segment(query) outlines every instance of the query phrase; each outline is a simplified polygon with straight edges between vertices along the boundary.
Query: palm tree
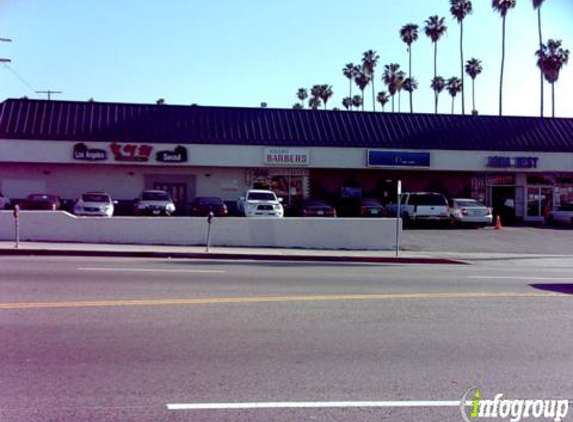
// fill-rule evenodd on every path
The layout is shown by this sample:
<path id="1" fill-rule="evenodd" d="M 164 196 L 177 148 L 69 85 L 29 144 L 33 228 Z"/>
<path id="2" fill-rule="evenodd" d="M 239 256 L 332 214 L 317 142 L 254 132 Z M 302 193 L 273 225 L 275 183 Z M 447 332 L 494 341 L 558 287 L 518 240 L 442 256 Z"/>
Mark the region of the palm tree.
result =
<path id="1" fill-rule="evenodd" d="M 544 43 L 541 49 L 536 52 L 537 58 L 537 64 L 543 72 L 545 79 L 551 84 L 552 92 L 552 117 L 555 117 L 555 104 L 554 83 L 558 80 L 560 71 L 568 62 L 569 54 L 569 50 L 561 48 L 562 43 L 561 40 L 557 40 L 549 39 L 546 45 Z"/>
<path id="2" fill-rule="evenodd" d="M 346 110 L 352 109 L 353 104 L 352 103 L 352 98 L 350 97 L 345 97 L 344 99 L 343 97 L 342 103 Z"/>
<path id="3" fill-rule="evenodd" d="M 369 78 L 372 84 L 372 93 L 373 111 L 375 111 L 375 94 L 374 73 L 380 56 L 375 53 L 377 51 L 369 50 L 363 53 L 362 63 L 362 67 L 363 71 Z"/>
<path id="4" fill-rule="evenodd" d="M 386 64 L 385 66 L 382 78 L 383 82 L 388 86 L 388 90 L 392 100 L 392 110 L 394 113 L 394 98 L 395 94 L 401 90 L 402 84 L 404 80 L 405 74 L 404 72 L 400 70 L 400 65 L 396 63 Z"/>
<path id="5" fill-rule="evenodd" d="M 475 58 L 472 58 L 466 62 L 465 71 L 472 79 L 472 114 L 478 114 L 475 106 L 475 78 L 482 72 L 483 68 L 481 64 L 481 61 Z M 463 85 L 463 80 L 462 83 Z"/>
<path id="6" fill-rule="evenodd" d="M 359 95 L 354 95 L 351 100 L 352 102 L 352 106 L 356 108 L 362 107 L 363 110 L 363 97 L 362 97 Z"/>
<path id="7" fill-rule="evenodd" d="M 302 104 L 300 103 L 295 103 L 292 108 L 298 110 L 302 110 L 304 108 Z"/>
<path id="8" fill-rule="evenodd" d="M 403 26 L 400 31 L 400 36 L 403 42 L 407 43 L 407 48 L 409 56 L 409 62 L 408 77 L 412 79 L 412 51 L 411 47 L 414 41 L 418 40 L 418 25 L 410 23 Z M 409 91 L 410 95 L 410 109 L 412 113 L 413 108 L 412 91 Z"/>
<path id="9" fill-rule="evenodd" d="M 408 77 L 403 81 L 402 88 L 410 94 L 410 99 L 412 98 L 412 94 L 418 87 L 418 83 L 415 78 L 411 77 Z M 412 101 L 410 101 L 410 113 L 413 113 L 413 110 Z"/>
<path id="10" fill-rule="evenodd" d="M 473 9 L 471 0 L 450 0 L 450 12 L 460 25 L 460 57 L 462 92 L 461 90 L 462 98 L 462 114 L 465 114 L 464 80 L 464 69 L 463 46 L 463 22 L 466 16 L 472 13 Z"/>
<path id="11" fill-rule="evenodd" d="M 304 102 L 308 97 L 308 90 L 305 88 L 299 88 L 296 95 L 298 96 L 296 97 L 300 100 L 302 108 L 304 108 Z"/>
<path id="12" fill-rule="evenodd" d="M 440 18 L 436 15 L 429 17 L 425 22 L 426 25 L 424 29 L 425 33 L 431 40 L 434 44 L 434 80 L 437 76 L 437 43 L 441 36 L 445 34 L 447 27 L 445 24 L 445 18 Z M 439 93 L 435 92 L 435 113 L 437 113 L 438 103 L 438 94 Z"/>
<path id="13" fill-rule="evenodd" d="M 357 67 L 352 63 L 348 63 L 343 69 L 343 73 L 345 77 L 349 79 L 349 97 L 352 97 L 352 84 L 355 77 L 357 73 Z"/>
<path id="14" fill-rule="evenodd" d="M 314 96 L 309 99 L 309 108 L 310 106 L 312 110 L 317 110 L 321 105 L 321 101 L 320 97 L 314 97 Z"/>
<path id="15" fill-rule="evenodd" d="M 454 101 L 457 94 L 462 91 L 462 84 L 461 79 L 455 76 L 454 76 L 450 78 L 449 78 L 446 83 L 446 89 L 452 97 L 452 114 L 454 114 Z"/>
<path id="16" fill-rule="evenodd" d="M 324 107 L 326 110 L 328 100 L 332 97 L 333 93 L 332 86 L 327 84 L 325 84 L 320 86 L 320 94 L 319 96 L 324 103 Z"/>
<path id="17" fill-rule="evenodd" d="M 532 0 L 534 10 L 537 10 L 538 18 L 538 25 L 539 45 L 539 49 L 542 50 L 543 45 L 541 19 L 541 6 L 545 0 Z M 544 100 L 543 71 L 540 67 L 540 116 L 543 117 L 544 113 Z"/>
<path id="18" fill-rule="evenodd" d="M 499 115 L 502 116 L 502 106 L 503 84 L 504 69 L 505 53 L 505 36 L 506 16 L 509 10 L 515 7 L 516 3 L 516 0 L 492 0 L 492 8 L 501 15 L 502 19 L 502 51 L 501 70 L 500 77 L 499 100 Z"/>
<path id="19" fill-rule="evenodd" d="M 435 92 L 436 104 L 435 112 L 437 115 L 438 105 L 438 97 L 440 93 L 444 90 L 445 86 L 445 82 L 444 78 L 440 76 L 437 76 L 431 80 L 431 87 L 434 91 Z"/>
<path id="20" fill-rule="evenodd" d="M 382 91 L 377 94 L 377 101 L 381 104 L 382 110 L 383 112 L 385 106 L 388 102 L 390 98 L 387 92 L 386 91 Z"/>
<path id="21" fill-rule="evenodd" d="M 355 77 L 355 81 L 358 87 L 361 91 L 362 103 L 361 102 L 362 111 L 364 111 L 364 90 L 366 87 L 370 82 L 370 77 L 363 71 L 362 67 L 357 67 L 358 71 Z"/>

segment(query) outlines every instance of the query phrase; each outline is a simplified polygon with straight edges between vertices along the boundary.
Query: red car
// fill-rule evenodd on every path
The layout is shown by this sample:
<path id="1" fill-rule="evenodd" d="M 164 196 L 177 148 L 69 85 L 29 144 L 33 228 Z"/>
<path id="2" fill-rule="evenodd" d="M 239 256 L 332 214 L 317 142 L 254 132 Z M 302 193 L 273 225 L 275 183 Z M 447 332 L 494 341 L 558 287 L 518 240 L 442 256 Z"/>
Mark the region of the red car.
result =
<path id="1" fill-rule="evenodd" d="M 336 209 L 324 201 L 322 200 L 308 199 L 304 200 L 301 209 L 301 215 L 305 217 L 311 217 L 309 216 L 320 217 L 337 217 Z"/>
<path id="2" fill-rule="evenodd" d="M 56 195 L 38 193 L 30 194 L 27 198 L 19 203 L 20 209 L 25 210 L 59 210 L 61 206 L 60 198 Z"/>

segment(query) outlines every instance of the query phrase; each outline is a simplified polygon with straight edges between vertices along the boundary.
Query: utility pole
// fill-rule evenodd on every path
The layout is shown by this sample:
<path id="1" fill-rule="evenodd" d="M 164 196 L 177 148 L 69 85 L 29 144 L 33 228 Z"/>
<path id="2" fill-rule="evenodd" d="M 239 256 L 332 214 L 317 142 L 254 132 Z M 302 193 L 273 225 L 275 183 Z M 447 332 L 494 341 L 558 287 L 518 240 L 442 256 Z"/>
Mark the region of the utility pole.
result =
<path id="1" fill-rule="evenodd" d="M 51 95 L 54 94 L 60 94 L 63 92 L 61 91 L 46 90 L 44 91 L 35 91 L 36 93 L 41 94 L 47 94 L 47 99 L 50 100 L 51 100 Z"/>

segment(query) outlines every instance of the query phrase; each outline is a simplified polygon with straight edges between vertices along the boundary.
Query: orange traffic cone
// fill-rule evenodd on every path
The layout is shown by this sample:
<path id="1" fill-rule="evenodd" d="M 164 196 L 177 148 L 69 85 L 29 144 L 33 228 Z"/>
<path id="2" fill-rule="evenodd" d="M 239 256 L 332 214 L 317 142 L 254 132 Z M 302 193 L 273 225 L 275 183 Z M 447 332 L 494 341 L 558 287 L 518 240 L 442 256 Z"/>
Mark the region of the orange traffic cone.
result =
<path id="1" fill-rule="evenodd" d="M 495 230 L 501 230 L 502 228 L 501 219 L 499 215 L 497 215 L 496 219 Z"/>

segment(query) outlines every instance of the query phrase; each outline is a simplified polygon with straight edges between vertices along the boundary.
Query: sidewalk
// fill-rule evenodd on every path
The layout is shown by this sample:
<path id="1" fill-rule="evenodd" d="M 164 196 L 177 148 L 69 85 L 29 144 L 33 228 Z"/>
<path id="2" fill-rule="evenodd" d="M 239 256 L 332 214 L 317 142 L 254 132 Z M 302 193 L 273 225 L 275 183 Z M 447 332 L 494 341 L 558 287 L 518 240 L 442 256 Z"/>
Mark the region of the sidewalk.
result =
<path id="1" fill-rule="evenodd" d="M 455 264 L 462 265 L 484 263 L 496 265 L 544 265 L 558 267 L 573 267 L 573 256 L 567 255 L 501 253 L 451 252 L 438 251 L 434 252 L 422 251 L 400 251 L 398 258 L 395 251 L 349 250 L 319 250 L 297 249 L 213 247 L 208 253 L 204 247 L 194 246 L 138 245 L 113 244 L 63 243 L 39 242 L 20 242 L 18 250 L 13 241 L 0 241 L 0 256 L 72 256 L 105 257 L 162 258 L 256 260 L 334 262 L 390 263 L 405 264 Z"/>
<path id="2" fill-rule="evenodd" d="M 193 246 L 141 245 L 115 244 L 61 243 L 43 242 L 20 242 L 19 247 L 15 249 L 15 243 L 10 241 L 0 241 L 0 256 L 4 255 L 37 256 L 78 256 L 164 258 L 213 259 L 246 260 L 261 260 L 339 262 L 403 263 L 467 264 L 462 260 L 444 257 L 442 252 L 436 255 L 418 252 L 407 253 L 401 252 L 397 258 L 395 251 L 349 250 L 321 250 L 270 248 L 211 247 L 208 253 L 205 247 Z"/>

